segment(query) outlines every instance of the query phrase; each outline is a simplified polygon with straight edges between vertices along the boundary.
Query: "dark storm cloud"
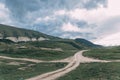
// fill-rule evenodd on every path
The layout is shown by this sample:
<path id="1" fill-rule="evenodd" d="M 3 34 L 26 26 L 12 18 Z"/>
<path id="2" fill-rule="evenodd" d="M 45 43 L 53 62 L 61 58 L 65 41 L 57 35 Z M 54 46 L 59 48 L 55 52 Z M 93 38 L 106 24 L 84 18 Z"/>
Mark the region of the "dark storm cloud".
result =
<path id="1" fill-rule="evenodd" d="M 7 9 L 8 9 L 10 13 L 8 13 L 12 22 L 11 24 L 15 26 L 18 26 L 24 28 L 35 30 L 48 34 L 56 36 L 64 36 L 64 34 L 68 34 L 70 35 L 66 36 L 68 38 L 76 36 L 85 36 L 85 38 L 88 34 L 87 33 L 76 32 L 72 33 L 64 32 L 60 29 L 63 24 L 71 23 L 71 24 L 76 26 L 80 28 L 85 28 L 90 27 L 88 23 L 82 20 L 78 20 L 70 18 L 68 15 L 59 15 L 61 16 L 55 15 L 56 10 L 57 11 L 61 10 L 70 11 L 79 8 L 79 9 L 82 8 L 89 10 L 97 8 L 101 5 L 105 6 L 106 4 L 106 0 L 0 0 L 1 3 L 4 4 Z M 43 19 L 47 16 L 51 19 L 45 20 Z M 35 22 L 38 18 L 41 18 L 41 21 Z M 91 34 L 89 32 L 89 36 Z M 91 37 L 87 37 L 89 38 Z"/>
<path id="2" fill-rule="evenodd" d="M 37 11 L 37 15 L 38 13 L 40 17 L 45 16 L 52 14 L 55 10 L 63 10 L 61 9 L 71 10 L 77 8 L 83 8 L 90 9 L 98 7 L 98 4 L 105 4 L 105 0 L 86 0 L 88 1 L 84 0 L 73 0 L 75 1 L 71 0 L 5 0 L 6 7 L 8 7 L 11 12 L 11 16 L 17 20 L 22 21 L 22 20 L 25 21 L 26 19 L 25 15 L 26 17 L 27 13 L 31 12 L 29 13 L 31 13 L 35 11 Z"/>

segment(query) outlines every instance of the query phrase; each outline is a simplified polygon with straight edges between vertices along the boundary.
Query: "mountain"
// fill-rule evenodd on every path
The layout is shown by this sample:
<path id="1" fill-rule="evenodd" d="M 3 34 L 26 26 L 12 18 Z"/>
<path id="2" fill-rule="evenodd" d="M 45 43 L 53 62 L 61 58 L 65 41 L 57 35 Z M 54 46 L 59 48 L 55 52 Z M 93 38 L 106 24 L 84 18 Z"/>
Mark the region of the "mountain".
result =
<path id="1" fill-rule="evenodd" d="M 60 39 L 57 37 L 55 37 L 41 33 L 36 31 L 30 30 L 19 28 L 18 28 L 11 26 L 0 24 L 0 39 L 7 39 L 11 40 L 15 42 L 24 41 L 39 41 L 43 40 L 56 39 Z"/>
<path id="2" fill-rule="evenodd" d="M 95 44 L 99 44 L 105 46 L 119 46 L 120 44 L 120 32 L 116 33 L 115 33 L 111 35 L 105 37 L 98 40 L 94 41 Z"/>
<path id="3" fill-rule="evenodd" d="M 83 49 L 93 47 L 97 47 L 99 46 L 92 43 L 91 42 L 84 39 L 78 38 L 74 40 L 70 39 L 64 39 L 56 37 L 55 37 L 41 33 L 36 31 L 30 30 L 19 28 L 14 27 L 12 26 L 4 25 L 0 24 L 0 42 L 10 43 L 15 42 L 22 42 L 20 41 L 24 42 L 23 41 L 25 42 L 32 41 L 31 43 L 35 42 L 35 45 L 39 45 L 37 46 L 43 45 L 40 47 L 47 47 L 55 45 L 54 46 L 54 47 L 58 47 L 58 45 L 62 47 L 66 45 L 70 45 L 68 47 L 72 46 L 73 47 L 79 49 Z M 38 41 L 42 41 L 42 42 L 38 42 Z M 46 42 L 43 42 L 44 40 Z"/>
<path id="4" fill-rule="evenodd" d="M 81 46 L 90 47 L 102 47 L 99 45 L 93 44 L 93 43 L 87 40 L 81 38 L 77 38 L 73 41 L 78 42 L 76 43 L 83 45 Z"/>

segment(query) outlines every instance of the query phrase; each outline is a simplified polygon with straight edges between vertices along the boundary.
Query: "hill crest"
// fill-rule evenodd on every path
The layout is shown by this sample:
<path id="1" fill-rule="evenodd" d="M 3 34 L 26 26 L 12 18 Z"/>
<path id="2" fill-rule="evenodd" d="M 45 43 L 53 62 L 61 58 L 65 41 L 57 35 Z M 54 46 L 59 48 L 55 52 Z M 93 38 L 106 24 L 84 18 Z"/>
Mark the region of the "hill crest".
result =
<path id="1" fill-rule="evenodd" d="M 19 28 L 18 28 L 11 26 L 0 24 L 0 39 L 7 39 L 11 40 L 15 42 L 26 41 L 37 41 L 48 40 L 53 39 L 57 39 L 59 38 L 55 37 L 41 33 L 36 31 L 30 30 Z"/>

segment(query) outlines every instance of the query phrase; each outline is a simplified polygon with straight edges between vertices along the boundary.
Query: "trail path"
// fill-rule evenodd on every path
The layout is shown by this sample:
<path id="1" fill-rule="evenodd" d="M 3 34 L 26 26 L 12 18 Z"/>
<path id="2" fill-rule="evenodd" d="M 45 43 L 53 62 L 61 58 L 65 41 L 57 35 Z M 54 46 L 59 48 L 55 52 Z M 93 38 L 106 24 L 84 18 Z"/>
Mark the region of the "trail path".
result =
<path id="1" fill-rule="evenodd" d="M 38 63 L 45 62 L 70 62 L 73 58 L 74 57 L 70 57 L 65 59 L 59 60 L 55 60 L 47 61 L 36 59 L 24 58 L 15 58 L 4 56 L 0 56 L 1 59 L 6 59 L 15 60 L 26 61 Z"/>
<path id="2" fill-rule="evenodd" d="M 83 50 L 78 52 L 72 57 L 70 57 L 62 60 L 48 61 L 44 61 L 35 59 L 21 58 L 13 58 L 4 56 L 0 56 L 0 58 L 6 59 L 19 60 L 24 61 L 28 61 L 37 63 L 44 62 L 68 62 L 68 65 L 65 67 L 61 69 L 59 69 L 55 71 L 50 72 L 40 75 L 27 79 L 28 80 L 54 80 L 66 74 L 67 73 L 68 73 L 73 70 L 77 68 L 80 64 L 80 63 L 84 63 L 99 62 L 120 62 L 120 60 L 102 60 L 96 59 L 85 57 L 81 54 L 84 54 L 82 53 L 88 50 Z"/>
<path id="3" fill-rule="evenodd" d="M 24 61 L 28 61 L 37 63 L 44 62 L 41 60 L 34 59 L 24 58 L 15 58 L 4 56 L 0 56 L 0 58 L 4 59 L 17 60 Z"/>
<path id="4" fill-rule="evenodd" d="M 50 72 L 34 77 L 26 80 L 54 80 L 66 74 L 67 73 L 68 73 L 73 70 L 77 68 L 80 64 L 80 63 L 84 63 L 97 62 L 110 62 L 112 61 L 100 60 L 91 58 L 85 57 L 81 54 L 85 51 L 87 50 L 82 50 L 84 51 L 80 51 L 76 53 L 73 57 L 73 60 L 72 58 L 70 62 L 69 60 L 69 64 L 65 67 L 61 69 L 59 69 L 55 71 Z"/>

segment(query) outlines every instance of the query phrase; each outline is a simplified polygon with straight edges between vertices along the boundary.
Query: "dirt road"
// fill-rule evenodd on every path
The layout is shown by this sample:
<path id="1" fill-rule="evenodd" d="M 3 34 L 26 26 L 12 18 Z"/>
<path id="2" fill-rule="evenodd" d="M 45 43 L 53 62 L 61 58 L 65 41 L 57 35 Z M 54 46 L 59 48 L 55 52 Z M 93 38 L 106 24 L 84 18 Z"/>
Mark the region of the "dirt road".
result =
<path id="1" fill-rule="evenodd" d="M 77 52 L 74 56 L 74 59 L 71 61 L 69 63 L 66 67 L 55 71 L 46 73 L 32 78 L 26 80 L 54 80 L 66 74 L 67 73 L 68 73 L 73 70 L 77 68 L 80 64 L 80 63 L 84 63 L 88 62 L 86 63 L 93 62 L 109 62 L 111 61 L 100 60 L 89 58 L 83 56 L 82 53 L 86 50 L 81 51 Z"/>
<path id="2" fill-rule="evenodd" d="M 28 61 L 37 63 L 44 62 L 41 60 L 34 59 L 24 58 L 15 58 L 4 56 L 0 56 L 0 58 L 4 59 L 17 60 L 24 61 Z"/>
<path id="3" fill-rule="evenodd" d="M 120 62 L 120 60 L 110 60 L 112 61 L 100 60 L 91 58 L 85 57 L 82 55 L 84 51 L 85 52 L 87 50 L 83 50 L 78 52 L 72 57 L 70 57 L 62 60 L 48 61 L 44 61 L 35 59 L 21 58 L 13 58 L 4 56 L 0 56 L 0 58 L 9 59 L 16 60 L 29 61 L 37 63 L 44 62 L 68 62 L 68 65 L 65 67 L 61 69 L 59 69 L 55 71 L 50 72 L 40 75 L 37 76 L 32 78 L 26 79 L 27 80 L 54 80 L 66 74 L 67 73 L 68 73 L 73 70 L 77 68 L 80 64 L 80 63 L 84 63 L 97 62 Z"/>
<path id="4" fill-rule="evenodd" d="M 14 60 L 27 61 L 36 63 L 47 62 L 67 62 L 67 63 L 71 61 L 73 58 L 74 57 L 65 58 L 67 59 L 57 60 L 48 61 L 36 59 L 24 58 L 15 58 L 4 56 L 0 56 L 1 59 L 7 59 Z"/>

